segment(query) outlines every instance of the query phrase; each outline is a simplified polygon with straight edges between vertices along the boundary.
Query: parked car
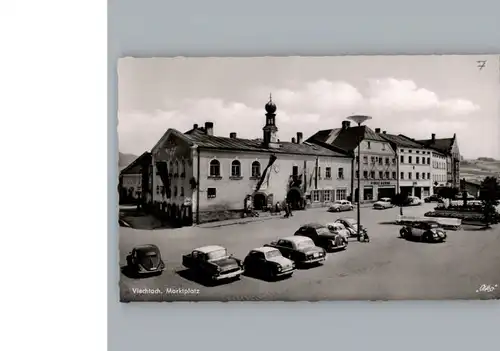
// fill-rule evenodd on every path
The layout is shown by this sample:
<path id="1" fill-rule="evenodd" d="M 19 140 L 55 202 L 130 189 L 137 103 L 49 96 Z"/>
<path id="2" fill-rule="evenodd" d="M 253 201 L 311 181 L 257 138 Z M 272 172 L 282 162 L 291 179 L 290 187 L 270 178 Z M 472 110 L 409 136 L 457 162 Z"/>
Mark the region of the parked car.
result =
<path id="1" fill-rule="evenodd" d="M 260 247 L 250 251 L 244 260 L 245 272 L 254 275 L 262 276 L 271 279 L 273 279 L 284 276 L 291 276 L 295 269 L 295 265 L 293 261 L 284 257 L 278 249 L 271 247 Z"/>
<path id="2" fill-rule="evenodd" d="M 432 194 L 434 195 L 429 196 L 425 198 L 424 197 L 424 202 L 429 203 L 433 202 L 444 203 L 443 199 L 438 195 L 436 194 Z"/>
<path id="3" fill-rule="evenodd" d="M 400 237 L 407 239 L 417 239 L 424 242 L 444 242 L 447 237 L 445 230 L 436 222 L 432 221 L 417 221 L 410 224 L 405 225 L 400 231 Z"/>
<path id="4" fill-rule="evenodd" d="M 376 209 L 386 209 L 394 207 L 395 206 L 391 203 L 391 199 L 389 198 L 381 198 L 380 200 L 374 203 L 373 208 Z"/>
<path id="5" fill-rule="evenodd" d="M 348 230 L 351 237 L 356 237 L 357 235 L 358 224 L 356 220 L 352 218 L 340 218 L 335 221 L 335 223 L 339 223 L 341 224 Z M 365 228 L 361 225 L 360 229 L 366 231 L 366 228 Z"/>
<path id="6" fill-rule="evenodd" d="M 330 205 L 328 211 L 331 212 L 335 212 L 348 211 L 353 210 L 354 207 L 350 201 L 344 200 L 339 200 L 337 201 L 336 201 Z"/>
<path id="7" fill-rule="evenodd" d="M 139 246 L 133 248 L 131 252 L 126 256 L 127 267 L 131 272 L 136 273 L 141 275 L 152 274 L 161 274 L 165 268 L 165 264 L 162 260 L 159 248 L 155 245 L 151 244 Z"/>
<path id="8" fill-rule="evenodd" d="M 326 226 L 329 230 L 331 232 L 335 234 L 341 235 L 346 242 L 347 243 L 350 236 L 351 236 L 349 230 L 346 229 L 344 225 L 339 222 L 332 222 L 334 223 L 330 223 L 326 224 Z"/>
<path id="9" fill-rule="evenodd" d="M 300 227 L 296 232 L 294 236 L 302 236 L 307 237 L 313 240 L 314 244 L 321 247 L 327 251 L 331 251 L 345 249 L 347 248 L 348 242 L 343 236 L 339 234 L 329 230 L 326 226 L 316 223 L 310 223 Z"/>
<path id="10" fill-rule="evenodd" d="M 415 196 L 409 196 L 408 198 L 409 202 L 409 206 L 417 206 L 422 204 L 422 200 L 419 198 Z"/>
<path id="11" fill-rule="evenodd" d="M 463 192 L 459 192 L 455 197 L 456 200 L 463 200 L 463 196 L 464 198 Z M 467 199 L 468 200 L 475 200 L 475 198 L 472 194 L 466 193 Z"/>
<path id="12" fill-rule="evenodd" d="M 326 251 L 322 248 L 315 245 L 312 239 L 302 236 L 291 236 L 289 237 L 282 238 L 265 245 L 267 247 L 272 247 L 277 249 L 281 252 L 283 256 L 288 258 L 295 262 L 296 265 L 306 265 L 325 262 L 326 258 Z"/>
<path id="13" fill-rule="evenodd" d="M 200 277 L 208 278 L 214 281 L 239 278 L 244 271 L 244 267 L 242 261 L 230 255 L 224 247 L 216 245 L 211 245 L 194 249 L 191 253 L 182 256 L 182 263 L 186 268 L 194 270 Z"/>

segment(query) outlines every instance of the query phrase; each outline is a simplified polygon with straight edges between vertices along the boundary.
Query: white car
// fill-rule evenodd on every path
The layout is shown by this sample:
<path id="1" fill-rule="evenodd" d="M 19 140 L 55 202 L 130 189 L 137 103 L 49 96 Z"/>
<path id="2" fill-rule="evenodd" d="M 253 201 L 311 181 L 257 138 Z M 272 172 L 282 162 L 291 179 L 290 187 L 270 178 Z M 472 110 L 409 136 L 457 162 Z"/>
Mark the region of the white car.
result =
<path id="1" fill-rule="evenodd" d="M 422 204 L 422 200 L 419 198 L 415 196 L 409 196 L 408 198 L 410 202 L 409 203 L 410 206 L 417 206 Z"/>
<path id="2" fill-rule="evenodd" d="M 344 200 L 339 200 L 337 201 L 336 201 L 330 205 L 328 211 L 331 212 L 351 211 L 354 207 L 350 201 Z"/>
<path id="3" fill-rule="evenodd" d="M 344 225 L 342 223 L 338 222 L 332 222 L 334 223 L 330 223 L 326 224 L 326 226 L 331 233 L 337 234 L 341 236 L 344 240 L 346 242 L 347 242 L 350 236 L 350 231 L 346 229 Z"/>
<path id="4" fill-rule="evenodd" d="M 376 209 L 385 209 L 394 207 L 392 203 L 390 198 L 381 198 L 380 200 L 374 203 L 373 208 Z"/>

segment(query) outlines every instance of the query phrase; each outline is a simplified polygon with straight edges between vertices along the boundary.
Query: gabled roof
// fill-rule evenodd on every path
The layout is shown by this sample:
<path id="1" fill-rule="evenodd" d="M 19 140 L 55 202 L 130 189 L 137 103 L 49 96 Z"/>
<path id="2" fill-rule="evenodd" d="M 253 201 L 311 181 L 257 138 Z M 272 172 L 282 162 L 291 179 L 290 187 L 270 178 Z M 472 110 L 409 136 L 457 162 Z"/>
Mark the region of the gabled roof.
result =
<path id="1" fill-rule="evenodd" d="M 338 148 L 348 151 L 353 151 L 361 140 L 368 140 L 385 142 L 386 140 L 381 137 L 378 133 L 376 133 L 367 126 L 356 126 L 354 127 L 350 127 L 345 129 L 339 128 L 327 130 L 321 130 L 306 140 L 309 142 L 316 142 L 330 144 Z"/>
<path id="2" fill-rule="evenodd" d="M 198 129 L 189 131 L 184 134 L 185 137 L 200 148 L 242 151 L 253 152 L 266 152 L 278 154 L 303 154 L 320 156 L 341 157 L 346 157 L 347 153 L 342 150 L 335 151 L 325 147 L 305 142 L 299 144 L 290 142 L 279 142 L 280 146 L 279 148 L 265 148 L 261 139 L 254 139 L 232 138 L 209 135 L 207 135 L 203 129 L 199 128 Z"/>
<path id="3" fill-rule="evenodd" d="M 383 138 L 399 147 L 416 148 L 424 148 L 424 145 L 408 137 L 401 134 L 400 135 L 386 134 L 383 133 L 379 135 Z"/>
<path id="4" fill-rule="evenodd" d="M 456 136 L 455 134 L 452 138 L 430 139 L 420 140 L 416 141 L 427 147 L 436 150 L 443 153 L 448 154 L 450 153 L 454 143 Z"/>
<path id="5" fill-rule="evenodd" d="M 141 173 L 142 163 L 147 160 L 147 158 L 151 156 L 152 155 L 148 152 L 144 152 L 143 154 L 138 157 L 127 166 L 120 171 L 120 175 L 127 174 L 137 174 Z"/>

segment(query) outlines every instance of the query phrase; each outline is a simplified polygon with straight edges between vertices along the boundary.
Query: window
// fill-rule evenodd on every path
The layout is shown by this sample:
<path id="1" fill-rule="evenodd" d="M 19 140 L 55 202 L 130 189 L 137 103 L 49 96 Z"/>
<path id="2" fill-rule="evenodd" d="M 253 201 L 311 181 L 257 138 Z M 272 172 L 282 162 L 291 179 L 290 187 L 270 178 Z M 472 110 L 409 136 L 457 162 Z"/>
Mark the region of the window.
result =
<path id="1" fill-rule="evenodd" d="M 315 202 L 319 202 L 319 192 L 318 190 L 314 190 L 313 193 L 313 201 Z"/>
<path id="2" fill-rule="evenodd" d="M 427 173 L 427 179 L 430 179 L 430 173 Z"/>
<path id="3" fill-rule="evenodd" d="M 158 185 L 156 188 L 156 194 L 159 194 L 160 192 L 160 188 Z"/>
<path id="4" fill-rule="evenodd" d="M 392 158 L 392 163 L 395 164 L 396 164 L 396 158 Z"/>
<path id="5" fill-rule="evenodd" d="M 292 171 L 292 175 L 296 177 L 297 175 L 298 177 L 298 166 L 293 166 Z"/>
<path id="6" fill-rule="evenodd" d="M 418 150 L 416 150 L 416 153 L 419 154 L 421 152 Z"/>
<path id="7" fill-rule="evenodd" d="M 179 163 L 176 159 L 175 163 L 174 174 L 178 174 L 179 172 Z"/>
<path id="8" fill-rule="evenodd" d="M 363 156 L 363 162 L 364 164 L 368 164 L 368 157 L 367 156 Z"/>
<path id="9" fill-rule="evenodd" d="M 355 177 L 358 178 L 359 178 L 359 171 L 356 171 L 355 173 Z"/>
<path id="10" fill-rule="evenodd" d="M 397 178 L 396 172 L 392 172 L 392 178 L 395 179 Z"/>
<path id="11" fill-rule="evenodd" d="M 344 179 L 344 172 L 343 168 L 339 168 L 338 171 L 338 178 L 340 179 Z"/>
<path id="12" fill-rule="evenodd" d="M 216 196 L 216 188 L 207 188 L 207 198 L 215 198 Z"/>
<path id="13" fill-rule="evenodd" d="M 330 179 L 331 177 L 331 167 L 326 167 L 325 174 L 325 178 Z"/>
<path id="14" fill-rule="evenodd" d="M 375 179 L 375 171 L 371 171 L 370 173 L 370 177 L 371 179 Z"/>
<path id="15" fill-rule="evenodd" d="M 385 173 L 385 179 L 389 179 L 389 176 L 390 174 L 387 170 Z"/>
<path id="16" fill-rule="evenodd" d="M 371 142 L 369 141 L 367 141 L 367 149 L 371 149 Z"/>
<path id="17" fill-rule="evenodd" d="M 383 159 L 384 158 L 380 157 L 378 159 L 379 163 L 378 161 L 379 165 L 381 165 L 383 164 Z"/>
<path id="18" fill-rule="evenodd" d="M 375 157 L 372 156 L 371 159 L 371 164 L 375 164 Z"/>
<path id="19" fill-rule="evenodd" d="M 431 161 L 430 157 L 427 157 L 427 164 L 430 165 L 430 159 Z"/>
<path id="20" fill-rule="evenodd" d="M 425 174 L 426 173 L 422 172 L 422 179 L 425 179 Z"/>
<path id="21" fill-rule="evenodd" d="M 406 150 L 402 149 L 401 148 L 401 152 L 404 152 Z"/>
<path id="22" fill-rule="evenodd" d="M 355 158 L 355 162 L 358 163 L 359 163 L 359 158 L 357 155 Z"/>
<path id="23" fill-rule="evenodd" d="M 383 172 L 381 171 L 379 171 L 379 179 L 383 179 Z"/>
<path id="24" fill-rule="evenodd" d="M 180 196 L 182 197 L 186 196 L 184 194 L 184 187 L 181 187 L 180 190 Z"/>
<path id="25" fill-rule="evenodd" d="M 336 192 L 336 200 L 338 201 L 342 200 L 346 200 L 347 196 L 347 190 L 345 189 L 337 189 Z"/>
<path id="26" fill-rule="evenodd" d="M 210 176 L 213 177 L 220 177 L 220 162 L 217 160 L 211 160 L 210 163 Z"/>
<path id="27" fill-rule="evenodd" d="M 318 178 L 321 179 L 321 167 L 318 167 L 317 171 L 318 169 Z"/>
<path id="28" fill-rule="evenodd" d="M 400 179 L 404 179 L 404 172 L 401 172 L 400 175 Z"/>
<path id="29" fill-rule="evenodd" d="M 331 201 L 330 194 L 331 196 L 331 191 L 329 190 L 324 190 L 324 200 L 325 202 L 329 202 Z"/>
<path id="30" fill-rule="evenodd" d="M 174 190 L 173 197 L 176 197 L 177 195 L 178 190 L 177 186 L 174 186 Z"/>
<path id="31" fill-rule="evenodd" d="M 367 171 L 363 171 L 363 175 L 364 179 L 367 179 L 368 177 L 368 172 Z"/>
<path id="32" fill-rule="evenodd" d="M 419 164 L 420 158 L 418 157 L 416 157 L 416 164 Z"/>
<path id="33" fill-rule="evenodd" d="M 385 164 L 388 165 L 390 164 L 390 159 L 388 158 L 385 159 Z"/>
<path id="34" fill-rule="evenodd" d="M 419 180 L 420 178 L 420 173 L 418 172 L 416 172 L 416 179 Z"/>
<path id="35" fill-rule="evenodd" d="M 252 164 L 252 177 L 256 177 L 254 178 L 260 177 L 260 163 L 258 161 L 254 161 Z"/>
<path id="36" fill-rule="evenodd" d="M 241 175 L 241 165 L 240 161 L 236 160 L 234 160 L 233 162 L 232 160 L 231 171 L 231 176 L 234 177 L 240 177 Z"/>
<path id="37" fill-rule="evenodd" d="M 186 175 L 186 161 L 184 160 L 182 160 L 181 165 L 181 177 L 183 177 L 183 179 Z"/>
<path id="38" fill-rule="evenodd" d="M 386 145 L 384 142 L 382 145 L 382 150 L 385 151 L 386 149 Z"/>
<path id="39" fill-rule="evenodd" d="M 410 172 L 408 172 L 408 179 L 410 179 L 411 181 L 412 177 L 412 173 Z"/>
<path id="40" fill-rule="evenodd" d="M 410 163 L 411 165 L 412 161 L 412 156 L 409 156 L 408 159 L 408 163 Z"/>
<path id="41" fill-rule="evenodd" d="M 412 153 L 412 150 L 408 150 L 408 153 Z"/>
<path id="42" fill-rule="evenodd" d="M 400 162 L 403 163 L 404 163 L 404 156 L 400 156 Z"/>

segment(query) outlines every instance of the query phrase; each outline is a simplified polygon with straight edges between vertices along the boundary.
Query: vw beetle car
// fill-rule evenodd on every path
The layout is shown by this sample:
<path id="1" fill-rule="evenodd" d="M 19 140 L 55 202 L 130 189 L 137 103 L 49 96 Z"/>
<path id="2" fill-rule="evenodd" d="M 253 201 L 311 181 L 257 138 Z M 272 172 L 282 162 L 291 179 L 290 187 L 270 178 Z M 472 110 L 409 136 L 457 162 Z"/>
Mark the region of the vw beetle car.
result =
<path id="1" fill-rule="evenodd" d="M 349 235 L 352 237 L 356 237 L 357 236 L 357 232 L 358 224 L 356 220 L 352 218 L 340 218 L 335 221 L 335 223 L 339 223 L 341 224 L 349 231 Z M 361 230 L 367 230 L 362 226 L 361 226 Z"/>
<path id="2" fill-rule="evenodd" d="M 435 202 L 440 203 L 444 203 L 443 199 L 438 195 L 436 194 L 432 194 L 434 195 L 429 196 L 425 198 L 424 197 L 424 202 L 427 203 Z"/>
<path id="3" fill-rule="evenodd" d="M 313 240 L 314 244 L 328 251 L 332 251 L 337 250 L 346 249 L 348 241 L 339 233 L 330 230 L 326 226 L 316 223 L 310 223 L 300 227 L 296 232 L 294 236 L 302 236 L 307 237 Z"/>
<path id="4" fill-rule="evenodd" d="M 390 202 L 393 201 L 389 198 L 381 198 L 380 200 L 374 203 L 373 208 L 383 210 L 381 209 L 386 209 L 394 207 L 394 205 Z"/>
<path id="5" fill-rule="evenodd" d="M 332 222 L 334 223 L 330 223 L 326 224 L 326 226 L 330 232 L 342 236 L 346 243 L 348 243 L 348 240 L 351 235 L 350 234 L 349 230 L 346 229 L 344 225 L 339 222 Z"/>
<path id="6" fill-rule="evenodd" d="M 196 272 L 200 277 L 207 278 L 213 281 L 217 281 L 231 279 L 238 279 L 244 271 L 244 267 L 240 259 L 235 258 L 227 252 L 226 248 L 216 245 L 211 245 L 194 249 L 191 253 L 182 256 L 182 262 L 183 266 Z"/>
<path id="7" fill-rule="evenodd" d="M 326 258 L 326 251 L 322 248 L 315 245 L 312 239 L 302 236 L 292 236 L 283 238 L 281 238 L 264 246 L 278 249 L 282 254 L 283 256 L 288 258 L 295 262 L 296 265 L 308 265 L 325 262 Z"/>
<path id="8" fill-rule="evenodd" d="M 400 231 L 400 237 L 407 239 L 417 239 L 424 242 L 444 242 L 447 237 L 445 230 L 436 222 L 432 221 L 417 221 L 404 226 Z"/>
<path id="9" fill-rule="evenodd" d="M 139 246 L 133 248 L 131 252 L 126 256 L 127 268 L 133 272 L 140 275 L 153 274 L 161 274 L 164 269 L 165 269 L 165 265 L 161 258 L 160 250 L 156 245 L 150 244 Z"/>
<path id="10" fill-rule="evenodd" d="M 261 247 L 251 250 L 245 258 L 244 261 L 245 272 L 248 274 L 261 276 L 270 279 L 274 279 L 285 276 L 291 276 L 295 269 L 295 265 L 293 261 L 284 257 L 278 249 L 271 247 Z"/>
<path id="11" fill-rule="evenodd" d="M 351 211 L 354 208 L 351 202 L 346 200 L 339 200 L 337 201 L 336 201 L 330 205 L 328 211 L 331 212 Z"/>

